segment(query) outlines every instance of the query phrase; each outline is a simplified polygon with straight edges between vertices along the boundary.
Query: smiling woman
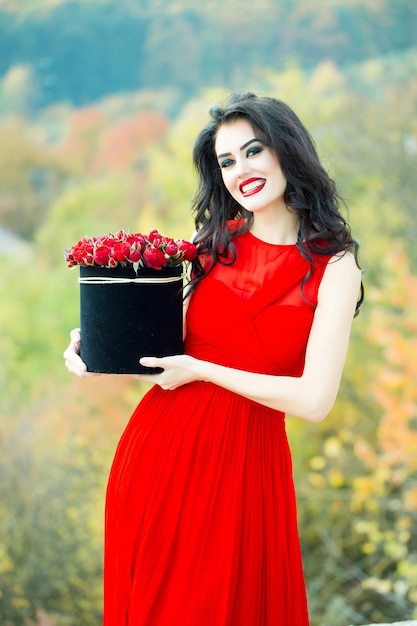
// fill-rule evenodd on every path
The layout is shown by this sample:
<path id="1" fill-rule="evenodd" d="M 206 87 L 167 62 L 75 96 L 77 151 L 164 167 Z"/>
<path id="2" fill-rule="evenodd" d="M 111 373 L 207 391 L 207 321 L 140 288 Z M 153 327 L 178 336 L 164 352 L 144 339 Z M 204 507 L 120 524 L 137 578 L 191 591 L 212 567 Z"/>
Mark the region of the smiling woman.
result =
<path id="1" fill-rule="evenodd" d="M 106 504 L 104 626 L 307 626 L 309 621 L 298 530 L 291 460 L 285 428 L 286 412 L 314 422 L 323 419 L 332 407 L 340 383 L 353 318 L 360 305 L 361 273 L 356 261 L 357 245 L 339 209 L 336 187 L 322 167 L 309 134 L 292 110 L 279 100 L 234 93 L 223 107 L 212 108 L 210 121 L 197 137 L 193 156 L 200 180 L 194 203 L 198 255 L 193 261 L 186 301 L 184 354 L 160 358 L 150 355 L 139 360 L 146 367 L 163 369 L 161 373 L 137 377 L 155 384 L 139 403 L 118 445 L 108 484 Z M 68 368 L 82 377 L 86 366 L 80 359 L 80 337 L 75 331 L 65 355 Z"/>
<path id="2" fill-rule="evenodd" d="M 284 196 L 287 185 L 287 181 L 281 169 L 278 157 L 274 151 L 255 136 L 255 131 L 248 120 L 243 117 L 233 122 L 222 125 L 219 129 L 216 137 L 215 148 L 218 153 L 217 157 L 226 189 L 239 205 L 256 215 L 257 228 L 262 237 L 261 228 L 265 227 L 264 237 L 274 237 L 273 243 L 289 243 L 286 241 L 277 241 L 286 229 L 291 239 L 290 243 L 295 243 L 297 239 L 298 221 L 297 215 L 292 213 L 288 210 Z M 278 224 L 282 227 L 277 230 L 272 227 Z"/>

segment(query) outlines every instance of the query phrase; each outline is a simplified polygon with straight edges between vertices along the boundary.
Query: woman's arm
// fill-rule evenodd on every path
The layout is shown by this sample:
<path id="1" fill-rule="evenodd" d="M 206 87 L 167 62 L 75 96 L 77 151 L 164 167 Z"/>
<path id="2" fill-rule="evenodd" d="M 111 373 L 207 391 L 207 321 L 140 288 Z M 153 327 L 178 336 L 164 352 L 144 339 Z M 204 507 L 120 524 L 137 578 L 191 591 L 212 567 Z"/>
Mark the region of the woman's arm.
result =
<path id="1" fill-rule="evenodd" d="M 164 368 L 164 372 L 154 376 L 140 375 L 138 378 L 159 384 L 163 389 L 173 389 L 183 384 L 198 380 L 213 383 L 268 407 L 312 421 L 322 421 L 332 407 L 338 391 L 347 351 L 351 327 L 360 286 L 361 274 L 351 253 L 331 259 L 326 269 L 319 289 L 317 305 L 307 347 L 304 371 L 301 377 L 277 376 L 252 373 L 198 360 L 185 355 L 170 357 L 141 359 L 141 363 L 151 367 L 159 366 Z"/>

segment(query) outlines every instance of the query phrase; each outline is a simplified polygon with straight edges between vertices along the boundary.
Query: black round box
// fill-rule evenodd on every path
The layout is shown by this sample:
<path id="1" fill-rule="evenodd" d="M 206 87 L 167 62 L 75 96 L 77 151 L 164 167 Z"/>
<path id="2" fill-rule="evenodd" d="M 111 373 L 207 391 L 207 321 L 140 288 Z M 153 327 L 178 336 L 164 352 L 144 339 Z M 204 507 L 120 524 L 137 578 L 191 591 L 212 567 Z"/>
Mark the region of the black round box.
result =
<path id="1" fill-rule="evenodd" d="M 88 371 L 93 372 L 125 374 L 134 373 L 158 373 L 163 371 L 159 368 L 148 368 L 139 364 L 139 359 L 143 356 L 161 357 L 183 353 L 183 329 L 182 296 L 183 290 L 182 265 L 173 267 L 165 267 L 160 270 L 141 268 L 136 272 L 133 268 L 117 267 L 113 269 L 102 267 L 80 267 L 80 305 L 81 357 L 86 364 Z"/>

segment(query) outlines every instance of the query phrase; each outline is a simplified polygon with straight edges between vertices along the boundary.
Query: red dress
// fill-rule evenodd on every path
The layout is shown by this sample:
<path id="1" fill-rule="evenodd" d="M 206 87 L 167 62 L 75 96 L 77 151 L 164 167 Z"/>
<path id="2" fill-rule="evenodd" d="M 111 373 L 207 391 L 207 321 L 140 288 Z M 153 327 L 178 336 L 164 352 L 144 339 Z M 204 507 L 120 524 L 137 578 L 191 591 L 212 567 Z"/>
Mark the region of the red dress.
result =
<path id="1" fill-rule="evenodd" d="M 108 484 L 106 508 L 104 612 L 104 626 L 308 626 L 308 614 L 297 524 L 291 461 L 285 430 L 285 415 L 209 383 L 195 382 L 167 392 L 155 385 L 139 403 L 118 445 Z M 315 270 L 301 296 L 300 285 L 310 266 L 294 245 L 271 245 L 246 233 L 235 238 L 236 260 L 232 266 L 219 265 L 199 284 L 190 301 L 187 317 L 186 354 L 238 369 L 278 375 L 301 376 L 303 369 L 305 349 L 314 313 L 318 289 L 328 258 L 317 259 Z"/>

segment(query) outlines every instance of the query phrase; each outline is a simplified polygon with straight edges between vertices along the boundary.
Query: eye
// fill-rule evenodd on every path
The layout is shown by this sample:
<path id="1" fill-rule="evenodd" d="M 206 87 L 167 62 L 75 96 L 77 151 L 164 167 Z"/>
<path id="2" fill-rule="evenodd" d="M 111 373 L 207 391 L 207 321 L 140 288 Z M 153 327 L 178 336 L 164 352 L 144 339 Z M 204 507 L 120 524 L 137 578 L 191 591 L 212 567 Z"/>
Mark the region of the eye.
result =
<path id="1" fill-rule="evenodd" d="M 248 157 L 254 156 L 262 152 L 263 151 L 263 147 L 261 146 L 250 146 L 252 147 L 248 148 L 246 155 Z"/>
<path id="2" fill-rule="evenodd" d="M 227 158 L 228 159 L 225 159 L 220 162 L 220 167 L 223 168 L 221 169 L 226 168 L 233 164 L 235 162 L 231 159 Z"/>

